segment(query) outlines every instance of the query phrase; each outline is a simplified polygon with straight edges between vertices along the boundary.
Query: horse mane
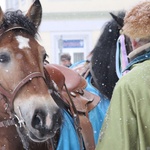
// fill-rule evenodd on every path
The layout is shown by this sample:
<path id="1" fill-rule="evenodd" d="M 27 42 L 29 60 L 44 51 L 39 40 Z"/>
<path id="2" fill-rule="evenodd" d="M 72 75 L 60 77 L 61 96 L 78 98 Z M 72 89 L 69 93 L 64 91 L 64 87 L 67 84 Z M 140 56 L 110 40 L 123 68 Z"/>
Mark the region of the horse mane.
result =
<path id="1" fill-rule="evenodd" d="M 120 35 L 119 30 L 120 32 L 120 27 L 114 19 L 112 19 L 106 23 L 100 36 L 98 40 L 96 45 L 93 50 L 93 55 L 91 61 L 91 71 L 93 78 L 95 84 L 99 91 L 110 99 L 112 95 L 113 90 L 115 85 L 118 80 L 118 79 L 115 68 L 115 62 L 116 48 L 116 44 L 117 40 Z M 119 17 L 124 18 L 125 14 L 125 12 L 121 11 L 123 12 L 119 12 L 118 15 Z"/>
<path id="2" fill-rule="evenodd" d="M 0 24 L 0 32 L 1 34 L 8 30 L 9 29 L 15 27 L 21 27 L 27 31 L 29 31 L 27 32 L 33 36 L 35 36 L 37 32 L 37 29 L 33 23 L 25 16 L 23 14 L 21 10 L 16 10 L 18 11 L 7 11 L 4 15 L 3 20 L 2 22 L 4 23 Z"/>

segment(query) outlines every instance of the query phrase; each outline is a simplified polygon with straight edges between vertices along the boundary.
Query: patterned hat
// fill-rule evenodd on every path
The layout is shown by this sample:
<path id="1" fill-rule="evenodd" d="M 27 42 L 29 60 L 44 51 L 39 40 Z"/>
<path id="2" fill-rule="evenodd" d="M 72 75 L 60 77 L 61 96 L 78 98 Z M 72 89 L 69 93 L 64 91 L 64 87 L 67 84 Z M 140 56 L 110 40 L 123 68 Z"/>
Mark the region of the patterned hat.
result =
<path id="1" fill-rule="evenodd" d="M 143 2 L 137 5 L 133 8 L 127 13 L 126 14 L 124 20 L 124 25 L 122 29 L 122 34 L 124 34 L 128 36 L 133 39 L 139 38 L 139 39 L 143 38 L 141 39 L 146 39 L 150 38 L 150 2 L 147 1 Z"/>

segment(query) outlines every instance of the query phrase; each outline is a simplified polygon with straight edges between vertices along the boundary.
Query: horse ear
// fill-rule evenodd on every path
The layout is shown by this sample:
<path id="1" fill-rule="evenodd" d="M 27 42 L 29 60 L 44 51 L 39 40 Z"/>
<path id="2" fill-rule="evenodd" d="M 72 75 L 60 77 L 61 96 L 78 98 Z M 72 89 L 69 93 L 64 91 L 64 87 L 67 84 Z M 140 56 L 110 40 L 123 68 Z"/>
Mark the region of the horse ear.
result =
<path id="1" fill-rule="evenodd" d="M 27 18 L 28 16 L 28 19 L 32 22 L 33 22 L 36 27 L 37 28 L 38 28 L 41 22 L 42 14 L 42 8 L 41 4 L 39 0 L 35 0 L 33 4 L 31 6 L 26 15 Z"/>
<path id="2" fill-rule="evenodd" d="M 120 28 L 124 27 L 123 26 L 124 20 L 121 18 L 117 16 L 110 12 L 110 14 L 115 21 L 116 21 Z"/>
<path id="3" fill-rule="evenodd" d="M 4 14 L 2 10 L 0 6 L 0 23 L 1 25 L 3 20 Z"/>

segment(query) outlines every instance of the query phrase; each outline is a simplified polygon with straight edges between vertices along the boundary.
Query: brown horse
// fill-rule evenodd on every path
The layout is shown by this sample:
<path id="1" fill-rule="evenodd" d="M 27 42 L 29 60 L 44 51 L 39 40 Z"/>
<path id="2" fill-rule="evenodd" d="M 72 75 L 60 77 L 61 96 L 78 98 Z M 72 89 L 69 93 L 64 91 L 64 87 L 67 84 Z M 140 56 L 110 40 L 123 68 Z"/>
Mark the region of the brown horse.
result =
<path id="1" fill-rule="evenodd" d="M 51 93 L 54 89 L 49 90 L 45 80 L 44 70 L 43 68 L 44 62 L 46 55 L 44 48 L 38 43 L 36 37 L 38 28 L 41 22 L 42 13 L 42 9 L 39 0 L 35 0 L 25 16 L 20 10 L 4 13 L 0 8 L 0 150 L 16 150 L 29 149 L 36 150 L 40 149 L 45 150 L 51 149 L 44 142 L 53 137 L 57 129 L 60 127 L 61 123 L 62 117 L 60 109 L 53 99 Z"/>

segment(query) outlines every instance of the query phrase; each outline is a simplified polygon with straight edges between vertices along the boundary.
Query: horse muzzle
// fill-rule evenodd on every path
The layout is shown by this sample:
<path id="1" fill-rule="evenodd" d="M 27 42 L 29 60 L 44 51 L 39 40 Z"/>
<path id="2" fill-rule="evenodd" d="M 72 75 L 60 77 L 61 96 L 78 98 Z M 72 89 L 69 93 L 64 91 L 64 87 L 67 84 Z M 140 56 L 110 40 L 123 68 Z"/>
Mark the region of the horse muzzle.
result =
<path id="1" fill-rule="evenodd" d="M 60 127 L 62 123 L 62 114 L 60 109 L 57 110 L 56 113 L 53 114 L 52 119 L 49 114 L 49 113 L 46 112 L 42 110 L 38 109 L 39 110 L 36 110 L 33 116 L 31 123 L 31 125 L 33 129 L 32 131 L 29 131 L 29 138 L 34 141 L 37 142 L 42 142 L 46 141 L 46 140 L 51 138 L 55 135 L 57 131 Z"/>

